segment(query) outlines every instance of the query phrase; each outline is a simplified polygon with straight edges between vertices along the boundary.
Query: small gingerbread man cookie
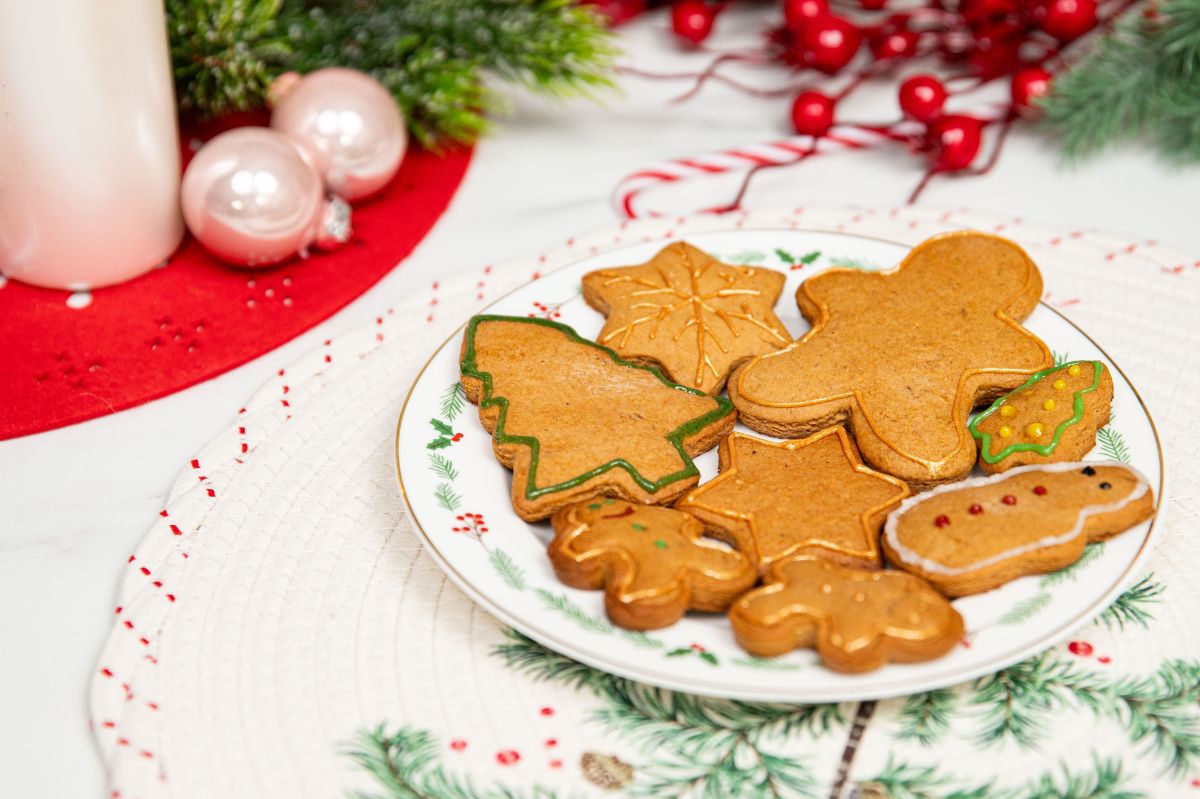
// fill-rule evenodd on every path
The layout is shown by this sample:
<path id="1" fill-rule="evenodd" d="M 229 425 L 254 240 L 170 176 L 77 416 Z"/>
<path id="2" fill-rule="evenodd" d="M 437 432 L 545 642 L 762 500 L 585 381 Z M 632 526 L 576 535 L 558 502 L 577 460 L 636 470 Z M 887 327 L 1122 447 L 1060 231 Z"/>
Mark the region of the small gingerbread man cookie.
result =
<path id="1" fill-rule="evenodd" d="M 925 579 L 948 596 L 956 597 L 990 590 L 1018 577 L 1055 571 L 1077 561 L 1087 543 L 1107 539 L 1154 515 L 1154 494 L 1144 474 L 1118 462 L 1077 462 L 1015 468 L 997 475 L 942 486 L 904 501 L 886 521 L 882 542 L 888 563 Z"/>
<path id="2" fill-rule="evenodd" d="M 1079 460 L 1094 447 L 1098 430 L 1109 421 L 1114 388 L 1110 372 L 1101 361 L 1075 361 L 1037 372 L 1023 385 L 1002 397 L 975 418 L 968 428 L 979 443 L 979 466 L 984 472 L 994 473 L 1024 465 Z"/>
<path id="3" fill-rule="evenodd" d="M 548 547 L 548 556 L 559 579 L 571 587 L 591 590 L 604 589 L 607 614 L 616 625 L 629 629 L 644 630 L 668 626 L 679 620 L 688 609 L 713 612 L 725 611 L 732 600 L 755 583 L 758 575 L 749 560 L 720 542 L 703 537 L 703 526 L 691 515 L 667 508 L 641 505 L 610 498 L 599 498 L 564 508 L 553 516 L 555 536 Z"/>
<path id="4" fill-rule="evenodd" d="M 755 656 L 775 656 L 799 647 L 814 647 L 826 666 L 834 670 L 853 673 L 869 671 L 889 662 L 918 662 L 944 655 L 963 637 L 963 619 L 949 602 L 922 580 L 900 572 L 854 569 L 817 558 L 801 556 L 775 564 L 765 585 L 742 596 L 732 606 L 728 614 L 738 643 Z"/>

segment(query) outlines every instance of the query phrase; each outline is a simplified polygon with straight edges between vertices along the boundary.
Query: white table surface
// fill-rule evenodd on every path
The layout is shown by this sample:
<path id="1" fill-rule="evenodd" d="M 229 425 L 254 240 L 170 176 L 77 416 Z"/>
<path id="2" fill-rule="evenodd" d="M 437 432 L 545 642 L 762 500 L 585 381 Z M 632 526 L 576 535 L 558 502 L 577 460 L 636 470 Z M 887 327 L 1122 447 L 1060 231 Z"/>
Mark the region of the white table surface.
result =
<path id="1" fill-rule="evenodd" d="M 369 320 L 417 286 L 470 267 L 543 249 L 572 235 L 615 223 L 609 194 L 620 177 L 648 163 L 786 136 L 789 101 L 753 99 L 713 83 L 689 104 L 670 106 L 666 100 L 687 86 L 628 77 L 602 107 L 580 102 L 559 106 L 514 96 L 515 113 L 479 146 L 471 169 L 445 216 L 406 262 L 346 309 L 294 341 L 218 378 L 141 407 L 64 429 L 0 443 L 0 618 L 7 652 L 0 654 L 0 794 L 17 797 L 102 796 L 105 779 L 86 724 L 86 695 L 96 656 L 109 627 L 114 593 L 121 566 L 159 511 L 173 476 L 206 441 L 231 423 L 240 404 L 277 369 L 325 339 Z M 985 177 L 935 181 L 920 200 L 922 205 L 998 213 L 1067 228 L 1096 228 L 1138 239 L 1154 239 L 1200 257 L 1200 225 L 1195 224 L 1200 172 L 1166 166 L 1147 151 L 1124 147 L 1075 167 L 1064 167 L 1051 140 L 1023 125 L 1012 135 L 998 168 Z M 921 173 L 920 161 L 896 150 L 837 154 L 761 175 L 746 203 L 749 208 L 811 204 L 886 206 L 902 204 Z M 697 69 L 707 58 L 675 49 L 661 14 L 640 19 L 622 31 L 627 62 L 643 69 Z M 891 87 L 861 92 L 847 113 L 858 119 L 890 119 L 896 112 Z M 753 41 L 754 13 L 722 16 L 718 47 Z M 780 72 L 759 70 L 745 76 L 765 86 L 788 80 Z"/>

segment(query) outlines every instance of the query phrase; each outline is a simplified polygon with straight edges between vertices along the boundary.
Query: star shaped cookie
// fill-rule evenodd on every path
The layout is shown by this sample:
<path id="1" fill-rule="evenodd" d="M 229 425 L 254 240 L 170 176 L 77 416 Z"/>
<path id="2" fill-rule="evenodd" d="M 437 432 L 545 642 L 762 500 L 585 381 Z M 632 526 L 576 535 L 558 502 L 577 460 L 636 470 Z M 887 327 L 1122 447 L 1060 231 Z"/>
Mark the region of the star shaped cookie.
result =
<path id="1" fill-rule="evenodd" d="M 793 340 L 772 309 L 784 285 L 784 275 L 771 270 L 723 263 L 685 242 L 674 242 L 642 265 L 599 270 L 583 276 L 584 300 L 609 318 L 596 341 L 637 362 L 658 366 L 675 382 L 710 394 L 720 391 L 732 369 L 750 357 L 779 349 Z"/>
<path id="2" fill-rule="evenodd" d="M 866 462 L 921 489 L 964 476 L 972 467 L 976 450 L 966 422 L 972 408 L 1024 383 L 1029 376 L 1054 362 L 1046 345 L 1019 324 L 1037 307 L 1043 283 L 1037 267 L 1017 245 L 995 236 L 967 231 L 934 237 L 915 248 L 898 267 L 885 273 L 833 268 L 804 281 L 796 297 L 801 311 L 814 327 L 800 339 L 782 350 L 756 357 L 731 376 L 728 389 L 743 423 L 760 432 L 784 438 L 801 437 L 838 421 L 849 423 Z"/>
<path id="3" fill-rule="evenodd" d="M 668 508 L 647 506 L 605 497 L 564 508 L 553 516 L 555 536 L 548 547 L 548 555 L 558 578 L 571 587 L 586 589 L 604 589 L 607 614 L 615 624 L 630 629 L 652 629 L 672 625 L 689 609 L 713 612 L 724 611 L 737 596 L 755 583 L 758 576 L 749 560 L 721 543 L 704 537 L 701 523 L 688 514 Z"/>
<path id="4" fill-rule="evenodd" d="M 728 613 L 737 643 L 757 656 L 776 656 L 798 647 L 814 647 L 828 668 L 853 673 L 871 670 L 889 662 L 913 662 L 933 659 L 946 653 L 961 639 L 964 628 L 963 619 L 950 603 L 922 580 L 902 572 L 852 569 L 820 559 L 797 557 L 776 564 L 769 573 L 765 585 L 738 598 Z"/>
<path id="5" fill-rule="evenodd" d="M 700 518 L 709 533 L 733 544 L 765 573 L 774 563 L 798 554 L 818 555 L 850 565 L 874 568 L 880 566 L 879 534 L 887 514 L 910 494 L 905 482 L 865 467 L 845 429 L 837 425 L 802 440 L 775 442 L 733 432 L 720 444 L 720 475 L 690 491 L 675 506 Z"/>

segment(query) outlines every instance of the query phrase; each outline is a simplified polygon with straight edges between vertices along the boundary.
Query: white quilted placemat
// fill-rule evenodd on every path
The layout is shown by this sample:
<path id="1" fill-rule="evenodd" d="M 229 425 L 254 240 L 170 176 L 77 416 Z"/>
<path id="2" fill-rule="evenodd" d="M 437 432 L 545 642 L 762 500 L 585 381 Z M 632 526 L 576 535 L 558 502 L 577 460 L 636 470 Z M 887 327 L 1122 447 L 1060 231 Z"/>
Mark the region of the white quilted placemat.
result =
<path id="1" fill-rule="evenodd" d="M 111 633 L 98 661 L 91 694 L 91 719 L 115 797 L 370 797 L 765 796 L 769 797 L 1200 796 L 1200 597 L 1193 535 L 1200 515 L 1200 476 L 1193 425 L 1200 410 L 1200 264 L 1151 241 L 1121 241 L 1088 231 L 1048 231 L 1016 219 L 993 219 L 961 212 L 803 208 L 732 216 L 646 221 L 571 240 L 544 254 L 444 281 L 415 293 L 371 325 L 332 341 L 282 370 L 237 413 L 237 422 L 183 467 L 162 512 L 124 568 Z M 1044 270 L 1047 301 L 1061 309 L 1107 349 L 1144 395 L 1166 447 L 1168 502 L 1159 519 L 1165 530 L 1148 574 L 1105 615 L 1071 641 L 999 674 L 947 690 L 876 703 L 797 707 L 700 699 L 643 686 L 580 666 L 502 628 L 446 581 L 409 531 L 393 471 L 394 425 L 407 388 L 432 350 L 470 314 L 509 289 L 580 257 L 624 244 L 730 227 L 797 227 L 854 232 L 914 243 L 942 230 L 979 227 L 1020 241 Z"/>

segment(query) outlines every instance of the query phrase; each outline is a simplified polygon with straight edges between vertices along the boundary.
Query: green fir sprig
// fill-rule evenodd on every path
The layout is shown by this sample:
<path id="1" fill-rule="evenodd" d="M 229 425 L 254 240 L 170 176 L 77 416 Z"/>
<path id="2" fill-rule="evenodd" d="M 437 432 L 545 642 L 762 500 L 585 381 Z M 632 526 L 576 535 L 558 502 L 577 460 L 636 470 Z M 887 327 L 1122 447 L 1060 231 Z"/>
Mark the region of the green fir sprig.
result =
<path id="1" fill-rule="evenodd" d="M 997 786 L 994 781 L 980 784 L 940 771 L 936 766 L 922 766 L 901 762 L 889 757 L 882 771 L 873 779 L 859 786 L 859 796 L 883 795 L 891 799 L 1144 799 L 1145 793 L 1125 787 L 1129 779 L 1117 758 L 1100 758 L 1093 751 L 1090 766 L 1075 770 L 1064 762 L 1057 771 L 1049 771 L 1019 786 L 1007 787 Z"/>
<path id="2" fill-rule="evenodd" d="M 392 92 L 416 138 L 429 146 L 445 140 L 471 141 L 487 128 L 486 114 L 504 108 L 500 97 L 484 85 L 486 75 L 553 97 L 581 96 L 612 85 L 609 74 L 616 51 L 602 21 L 591 11 L 568 0 L 166 0 L 173 67 L 181 107 L 209 117 L 262 107 L 272 78 L 287 70 L 309 71 L 326 66 L 346 66 L 369 72 Z"/>
<path id="3" fill-rule="evenodd" d="M 1153 573 L 1144 577 L 1120 595 L 1098 616 L 1098 621 L 1107 628 L 1123 630 L 1127 625 L 1148 628 L 1153 616 L 1149 609 L 1150 605 L 1157 604 L 1166 589 L 1164 585 L 1156 581 Z"/>
<path id="4" fill-rule="evenodd" d="M 795 735 L 821 735 L 847 725 L 847 717 L 841 705 L 795 706 L 705 698 L 654 687 L 595 670 L 545 648 L 511 629 L 508 641 L 495 649 L 509 666 L 532 676 L 591 691 L 603 702 L 591 718 L 648 755 L 646 761 L 637 766 L 635 782 L 626 790 L 634 796 L 740 796 L 807 797 L 817 795 L 817 784 L 808 761 L 788 754 L 786 744 Z"/>
<path id="5" fill-rule="evenodd" d="M 440 762 L 438 741 L 427 731 L 403 725 L 390 734 L 381 726 L 361 732 L 357 741 L 345 750 L 345 754 L 375 780 L 382 792 L 354 792 L 355 799 L 555 799 L 559 796 L 555 790 L 536 785 L 526 790 L 514 789 L 507 786 L 480 786 L 469 778 L 446 770 Z"/>
<path id="6" fill-rule="evenodd" d="M 1154 14 L 1143 14 L 1140 8 L 1129 10 L 1084 58 L 1054 80 L 1051 93 L 1043 103 L 1045 125 L 1060 137 L 1065 151 L 1070 159 L 1091 155 L 1114 143 L 1139 137 L 1147 138 L 1162 155 L 1176 162 L 1200 161 L 1200 0 L 1164 0 L 1153 7 Z"/>
<path id="7" fill-rule="evenodd" d="M 896 737 L 900 740 L 914 740 L 927 748 L 940 741 L 949 730 L 956 703 L 956 696 L 953 690 L 944 688 L 912 695 L 906 698 L 899 714 L 900 727 Z"/>

